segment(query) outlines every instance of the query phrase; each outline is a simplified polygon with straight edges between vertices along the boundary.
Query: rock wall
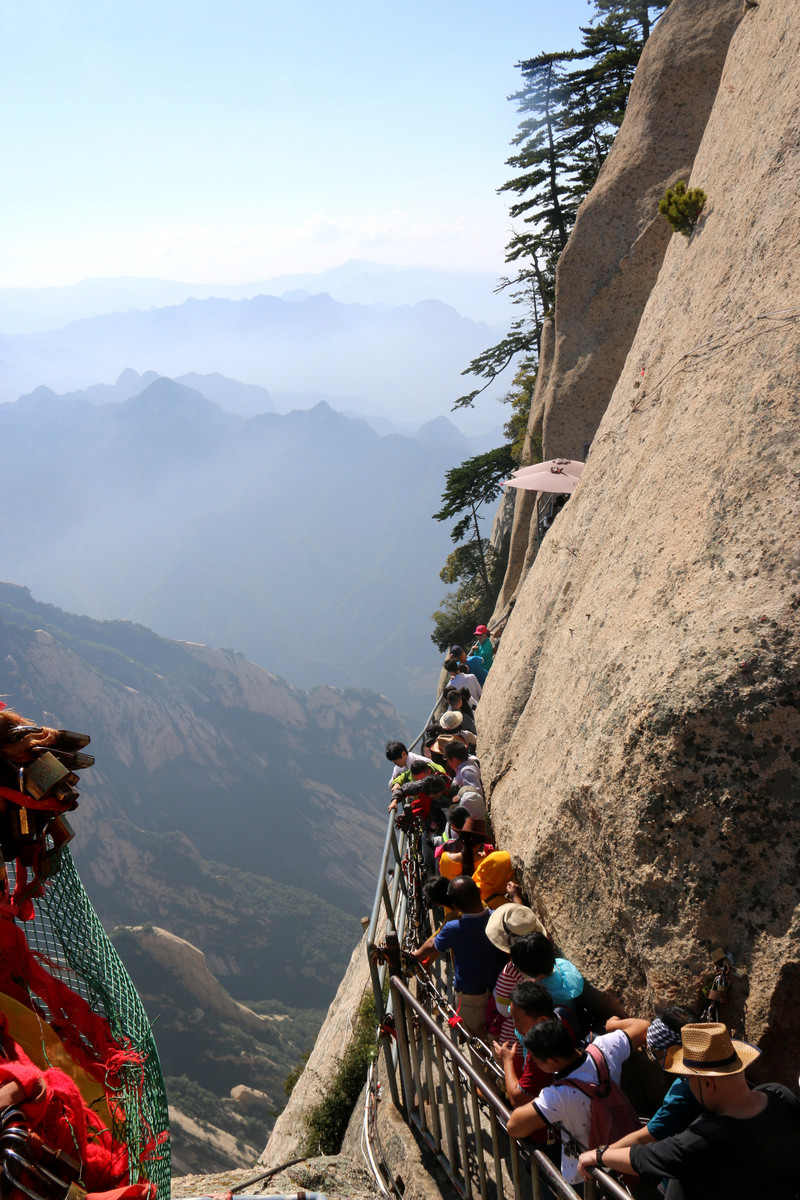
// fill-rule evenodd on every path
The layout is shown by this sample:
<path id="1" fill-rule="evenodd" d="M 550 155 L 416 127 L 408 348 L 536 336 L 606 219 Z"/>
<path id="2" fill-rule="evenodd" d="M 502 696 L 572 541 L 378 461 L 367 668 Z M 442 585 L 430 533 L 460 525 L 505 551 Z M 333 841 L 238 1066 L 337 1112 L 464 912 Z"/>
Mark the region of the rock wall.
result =
<path id="1" fill-rule="evenodd" d="M 631 91 L 625 120 L 592 190 L 579 209 L 575 225 L 557 270 L 555 325 L 545 324 L 529 432 L 543 431 L 543 458 L 563 457 L 584 461 L 617 382 L 670 241 L 670 229 L 658 212 L 658 201 L 670 184 L 689 175 L 716 93 L 731 37 L 743 13 L 743 0 L 673 0 L 644 48 Z M 539 551 L 533 514 L 536 496 L 523 491 L 518 493 L 508 570 L 492 620 L 498 621 Z"/>
<path id="2" fill-rule="evenodd" d="M 587 468 L 573 498 L 555 522 L 522 584 L 479 710 L 482 758 L 498 840 L 510 849 L 557 942 L 606 996 L 631 1012 L 648 1012 L 659 999 L 693 1001 L 714 947 L 722 944 L 747 975 L 735 981 L 725 1018 L 763 1046 L 763 1057 L 751 1073 L 796 1084 L 800 1047 L 800 816 L 800 723 L 798 411 L 800 394 L 800 294 L 797 251 L 800 184 L 800 4 L 763 0 L 756 6 L 676 0 L 647 45 L 625 124 L 595 191 L 581 211 L 573 239 L 594 267 L 569 299 L 566 274 L 578 251 L 572 241 L 559 269 L 555 357 L 549 376 L 544 422 L 547 451 L 577 456 L 599 422 Z M 652 171 L 647 144 L 631 146 L 631 129 L 657 134 L 634 104 L 652 91 L 646 72 L 673 93 L 675 120 L 695 116 L 702 132 L 689 182 L 706 190 L 709 202 L 690 241 L 649 221 L 665 179 L 678 173 L 679 154 Z M 626 275 L 618 251 L 604 259 L 621 207 L 635 206 L 650 248 L 668 241 L 661 265 L 651 253 L 652 289 L 621 312 Z M 637 327 L 626 357 L 613 358 L 608 339 L 616 318 Z M 698 59 L 710 50 L 725 62 L 718 88 Z M 586 401 L 593 379 L 609 387 L 616 380 L 608 407 Z M 715 97 L 707 120 L 693 88 L 705 78 Z M 609 186 L 614 170 L 628 181 L 624 196 Z M 626 145 L 630 159 L 627 175 L 618 162 Z M 725 58 L 723 43 L 741 14 Z M 599 289 L 604 270 L 617 275 Z"/>
<path id="3" fill-rule="evenodd" d="M 307 1134 L 305 1115 L 325 1097 L 328 1082 L 336 1071 L 340 1058 L 352 1040 L 357 1012 L 367 987 L 371 986 L 365 935 L 354 951 L 346 973 L 332 1002 L 305 1067 L 293 1089 L 285 1108 L 278 1118 L 259 1162 L 266 1168 L 277 1166 L 302 1153 Z"/>

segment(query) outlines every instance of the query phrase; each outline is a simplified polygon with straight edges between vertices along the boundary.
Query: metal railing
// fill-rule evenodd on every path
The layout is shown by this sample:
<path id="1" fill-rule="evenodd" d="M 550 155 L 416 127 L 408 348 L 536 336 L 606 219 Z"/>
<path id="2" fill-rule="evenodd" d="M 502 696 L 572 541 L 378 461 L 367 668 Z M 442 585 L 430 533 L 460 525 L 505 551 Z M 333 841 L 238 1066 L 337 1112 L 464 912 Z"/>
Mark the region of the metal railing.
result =
<path id="1" fill-rule="evenodd" d="M 480 1039 L 468 1038 L 460 1024 L 455 1035 L 448 1019 L 456 1015 L 448 1000 L 447 958 L 436 960 L 437 978 L 426 973 L 416 979 L 417 997 L 402 976 L 404 965 L 416 970 L 404 952 L 403 945 L 423 943 L 429 930 L 429 917 L 421 910 L 422 858 L 419 846 L 420 826 L 399 830 L 391 813 L 368 933 L 369 962 L 383 1054 L 385 1079 L 396 1109 L 424 1140 L 464 1200 L 543 1200 L 548 1196 L 578 1200 L 577 1194 L 546 1155 L 532 1143 L 507 1136 L 508 1108 L 498 1094 L 504 1078 L 489 1049 Z M 630 1200 L 630 1193 L 598 1169 L 584 1189 L 587 1200 L 601 1194 L 617 1200 Z"/>

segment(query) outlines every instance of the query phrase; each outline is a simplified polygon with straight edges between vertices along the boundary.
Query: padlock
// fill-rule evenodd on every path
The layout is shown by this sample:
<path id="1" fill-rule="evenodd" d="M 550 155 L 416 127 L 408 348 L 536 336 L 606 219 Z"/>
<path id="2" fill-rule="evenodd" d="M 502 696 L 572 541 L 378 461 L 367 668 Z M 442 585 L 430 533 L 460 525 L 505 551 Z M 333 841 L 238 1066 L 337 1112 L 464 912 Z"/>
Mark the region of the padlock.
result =
<path id="1" fill-rule="evenodd" d="M 722 974 L 715 977 L 712 987 L 708 993 L 708 1000 L 715 1003 L 725 1003 L 727 1000 L 727 994 L 729 982 L 725 975 Z"/>
<path id="2" fill-rule="evenodd" d="M 57 814 L 48 824 L 46 832 L 52 839 L 53 845 L 53 849 L 58 850 L 72 840 L 75 836 L 74 831 L 69 822 L 63 814 Z"/>
<path id="3" fill-rule="evenodd" d="M 95 764 L 95 759 L 93 755 L 80 752 L 63 751 L 56 749 L 54 752 L 61 762 L 72 771 L 82 770 L 90 767 Z"/>
<path id="4" fill-rule="evenodd" d="M 56 746 L 67 751 L 78 751 L 82 750 L 90 743 L 91 739 L 90 735 L 82 734 L 67 730 L 56 730 Z"/>
<path id="5" fill-rule="evenodd" d="M 37 757 L 34 762 L 19 770 L 20 789 L 37 801 L 71 787 L 77 779 L 52 753 L 46 752 Z"/>
<path id="6" fill-rule="evenodd" d="M 29 845 L 39 841 L 40 833 L 35 821 L 35 813 L 23 807 L 12 806 L 9 811 L 11 830 L 11 836 L 14 844 L 18 846 Z"/>

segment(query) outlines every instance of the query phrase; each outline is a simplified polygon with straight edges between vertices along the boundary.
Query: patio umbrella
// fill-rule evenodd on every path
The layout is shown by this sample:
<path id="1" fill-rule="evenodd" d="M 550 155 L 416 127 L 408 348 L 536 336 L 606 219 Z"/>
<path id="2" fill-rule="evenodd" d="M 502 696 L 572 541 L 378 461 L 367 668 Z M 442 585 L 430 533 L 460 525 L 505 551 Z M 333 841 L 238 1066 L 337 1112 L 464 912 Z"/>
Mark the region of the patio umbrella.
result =
<path id="1" fill-rule="evenodd" d="M 511 486 L 526 490 L 539 491 L 549 493 L 573 493 L 586 464 L 575 460 L 553 459 L 527 467 L 518 469 L 508 480 L 504 481 L 503 486 Z"/>

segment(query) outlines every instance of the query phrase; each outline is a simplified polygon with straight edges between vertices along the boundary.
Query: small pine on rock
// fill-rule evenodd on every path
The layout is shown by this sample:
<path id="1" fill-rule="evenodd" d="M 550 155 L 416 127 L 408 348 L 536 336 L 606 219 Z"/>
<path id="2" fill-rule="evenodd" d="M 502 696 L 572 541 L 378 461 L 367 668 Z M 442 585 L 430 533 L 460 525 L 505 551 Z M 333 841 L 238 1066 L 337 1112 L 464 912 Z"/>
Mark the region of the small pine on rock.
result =
<path id="1" fill-rule="evenodd" d="M 663 215 L 674 231 L 690 238 L 699 218 L 700 214 L 706 203 L 707 197 L 704 191 L 699 188 L 687 189 L 685 180 L 679 180 L 673 188 L 668 188 L 659 203 L 659 212 Z"/>

